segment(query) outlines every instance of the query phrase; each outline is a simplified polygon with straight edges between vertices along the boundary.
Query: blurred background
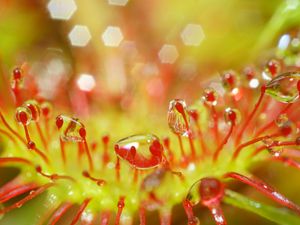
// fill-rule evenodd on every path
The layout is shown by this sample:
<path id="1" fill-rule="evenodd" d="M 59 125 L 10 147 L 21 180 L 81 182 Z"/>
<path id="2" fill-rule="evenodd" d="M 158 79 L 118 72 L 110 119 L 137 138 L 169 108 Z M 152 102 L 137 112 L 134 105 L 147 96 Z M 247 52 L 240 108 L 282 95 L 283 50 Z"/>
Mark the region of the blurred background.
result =
<path id="1" fill-rule="evenodd" d="M 210 80 L 218 77 L 222 71 L 232 69 L 240 71 L 247 65 L 264 63 L 264 57 L 272 55 L 276 47 L 281 34 L 299 26 L 300 22 L 300 4 L 298 0 L 184 0 L 13 0 L 0 0 L 0 71 L 1 75 L 0 90 L 6 89 L 5 81 L 9 80 L 14 67 L 24 65 L 33 79 L 27 82 L 35 82 L 38 87 L 37 94 L 42 98 L 55 102 L 55 107 L 65 108 L 80 116 L 89 116 L 91 111 L 127 113 L 134 112 L 142 117 L 152 111 L 157 115 L 161 114 L 164 121 L 168 100 L 178 97 L 186 99 L 189 104 L 201 97 L 203 86 Z M 249 213 L 228 207 L 225 212 L 232 224 L 272 224 Z M 285 180 L 287 172 L 290 178 L 298 176 L 282 166 L 273 166 L 263 165 L 265 169 L 258 172 L 272 183 Z M 297 186 L 288 182 L 277 182 L 278 190 L 284 190 L 291 199 L 299 199 Z M 211 218 L 204 213 L 199 219 L 205 224 L 210 224 Z M 174 214 L 179 224 L 187 219 L 180 214 Z M 7 99 L 0 99 L 0 105 L 9 104 Z M 256 194 L 246 193 L 251 196 Z"/>
<path id="2" fill-rule="evenodd" d="M 270 1 L 252 0 L 188 0 L 184 1 L 178 0 L 53 0 L 46 1 L 35 0 L 0 0 L 0 59 L 3 73 L 9 76 L 13 67 L 27 62 L 30 67 L 30 71 L 38 85 L 38 92 L 42 97 L 51 100 L 64 96 L 70 98 L 68 93 L 62 93 L 61 87 L 67 83 L 73 92 L 84 91 L 97 107 L 106 108 L 116 107 L 125 110 L 140 108 L 147 109 L 154 105 L 162 105 L 175 97 L 185 98 L 190 104 L 202 94 L 199 90 L 210 77 L 230 68 L 239 69 L 253 61 L 263 47 L 273 42 L 283 24 L 277 22 L 276 26 L 270 29 L 270 22 L 284 6 L 286 9 L 298 7 L 298 1 L 274 0 Z M 72 107 L 77 114 L 88 114 L 87 110 Z M 77 100 L 70 99 L 70 104 Z"/>

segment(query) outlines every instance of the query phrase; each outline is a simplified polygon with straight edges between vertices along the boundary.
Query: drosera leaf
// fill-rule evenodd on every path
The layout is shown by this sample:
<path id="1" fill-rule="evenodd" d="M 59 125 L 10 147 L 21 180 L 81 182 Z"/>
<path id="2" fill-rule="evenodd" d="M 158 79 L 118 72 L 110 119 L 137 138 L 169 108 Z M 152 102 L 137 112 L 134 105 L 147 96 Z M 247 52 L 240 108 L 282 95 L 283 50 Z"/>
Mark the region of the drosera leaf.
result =
<path id="1" fill-rule="evenodd" d="M 226 189 L 225 194 L 223 201 L 228 204 L 245 210 L 250 211 L 264 218 L 281 225 L 296 225 L 300 224 L 300 217 L 295 214 L 291 211 L 285 208 L 279 208 L 257 202 L 231 190 L 227 190 Z"/>

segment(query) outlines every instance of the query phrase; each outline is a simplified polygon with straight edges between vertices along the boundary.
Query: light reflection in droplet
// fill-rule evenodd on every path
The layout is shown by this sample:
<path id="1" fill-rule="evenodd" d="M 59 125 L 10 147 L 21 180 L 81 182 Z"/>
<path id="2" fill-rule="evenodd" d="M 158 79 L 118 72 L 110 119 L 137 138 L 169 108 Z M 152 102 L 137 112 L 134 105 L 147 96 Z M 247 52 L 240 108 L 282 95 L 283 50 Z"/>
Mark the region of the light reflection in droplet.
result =
<path id="1" fill-rule="evenodd" d="M 77 8 L 76 4 L 74 0 L 50 0 L 47 6 L 47 8 L 49 12 L 52 19 L 65 20 L 69 20 L 77 9 Z"/>
<path id="2" fill-rule="evenodd" d="M 164 45 L 163 45 L 158 54 L 159 60 L 160 58 L 161 63 L 172 64 L 176 61 L 179 56 L 179 55 L 178 51 L 176 47 L 177 46 L 166 44 Z"/>
<path id="3" fill-rule="evenodd" d="M 290 35 L 286 34 L 284 34 L 284 36 L 283 34 L 279 40 L 278 44 L 278 48 L 281 50 L 286 50 L 291 40 Z"/>
<path id="4" fill-rule="evenodd" d="M 259 85 L 259 80 L 255 78 L 254 78 L 250 80 L 249 83 L 249 87 L 254 89 L 258 87 Z"/>
<path id="5" fill-rule="evenodd" d="M 103 42 L 105 46 L 112 47 L 118 47 L 123 39 L 124 38 L 122 32 L 120 28 L 116 26 L 108 26 L 104 32 L 103 31 L 102 38 Z"/>

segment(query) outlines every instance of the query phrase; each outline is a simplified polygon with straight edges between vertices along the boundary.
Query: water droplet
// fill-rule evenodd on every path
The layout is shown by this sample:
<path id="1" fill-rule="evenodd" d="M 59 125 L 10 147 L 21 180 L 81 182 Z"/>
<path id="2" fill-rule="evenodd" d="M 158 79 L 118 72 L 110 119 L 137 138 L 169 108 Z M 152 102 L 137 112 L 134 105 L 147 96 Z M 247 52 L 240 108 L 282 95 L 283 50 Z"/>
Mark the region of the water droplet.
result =
<path id="1" fill-rule="evenodd" d="M 131 165 L 136 168 L 141 169 L 148 169 L 156 167 L 162 163 L 162 155 L 163 147 L 160 142 L 157 136 L 150 134 L 145 134 L 143 135 L 135 135 L 127 137 L 118 141 L 115 145 L 115 151 L 118 157 L 126 161 Z"/>
<path id="2" fill-rule="evenodd" d="M 288 121 L 289 123 L 289 121 L 288 117 L 286 113 L 282 114 L 281 114 L 276 118 L 275 122 L 278 127 L 283 127 Z"/>
<path id="3" fill-rule="evenodd" d="M 272 147 L 274 144 L 274 140 L 272 138 L 268 137 L 264 138 L 262 141 L 264 144 L 268 149 Z"/>
<path id="4" fill-rule="evenodd" d="M 277 75 L 278 75 L 281 69 L 281 67 L 280 62 L 274 59 L 273 59 L 269 61 L 265 66 L 264 70 L 262 74 L 263 79 L 268 80 L 270 80 Z"/>
<path id="5" fill-rule="evenodd" d="M 79 119 L 70 117 L 63 115 L 58 115 L 56 119 L 56 124 L 60 132 L 61 139 L 64 141 L 79 142 L 84 141 L 84 136 L 83 136 L 81 131 L 85 130 L 84 126 L 80 121 L 79 123 Z"/>
<path id="6" fill-rule="evenodd" d="M 212 88 L 206 88 L 204 91 L 202 98 L 202 99 L 206 104 L 215 106 L 217 103 L 217 92 Z"/>
<path id="7" fill-rule="evenodd" d="M 200 202 L 204 205 L 209 207 L 220 202 L 223 197 L 224 193 L 224 186 L 218 179 L 209 177 L 205 177 L 207 178 L 202 178 L 202 179 L 195 182 L 191 187 L 188 193 L 187 198 L 191 203 L 192 205 L 196 205 Z"/>
<path id="8" fill-rule="evenodd" d="M 186 103 L 184 100 L 180 99 L 176 99 L 169 102 L 168 116 L 168 124 L 170 128 L 175 134 L 184 136 L 188 136 L 188 131 L 189 117 L 187 113 L 187 108 Z"/>
<path id="9" fill-rule="evenodd" d="M 18 123 L 24 125 L 28 125 L 32 120 L 32 115 L 30 110 L 29 109 L 29 108 L 21 106 L 16 109 L 15 117 Z"/>
<path id="10" fill-rule="evenodd" d="M 39 120 L 41 111 L 39 104 L 36 100 L 29 100 L 25 102 L 24 102 L 23 106 L 28 108 L 31 112 L 32 118 L 33 121 L 37 122 Z"/>
<path id="11" fill-rule="evenodd" d="M 50 118 L 52 116 L 53 108 L 52 104 L 49 102 L 46 101 L 42 102 L 40 106 L 42 113 L 45 118 Z"/>
<path id="12" fill-rule="evenodd" d="M 268 152 L 273 156 L 275 157 L 279 157 L 282 153 L 283 152 L 283 148 L 268 148 Z"/>
<path id="13" fill-rule="evenodd" d="M 221 76 L 222 82 L 224 86 L 225 87 L 229 88 L 233 88 L 236 84 L 237 80 L 237 76 L 235 71 L 229 70 L 231 71 L 225 71 Z"/>
<path id="14" fill-rule="evenodd" d="M 225 115 L 224 113 L 225 122 L 229 124 L 235 123 L 233 124 L 235 124 L 239 123 L 241 119 L 241 115 L 239 111 L 237 109 L 227 108 L 225 110 Z"/>
<path id="15" fill-rule="evenodd" d="M 294 102 L 298 99 L 299 95 L 299 88 L 300 84 L 299 83 L 300 77 L 300 73 L 298 72 L 288 72 L 277 76 L 272 79 L 266 86 L 266 93 L 278 101 L 285 103 L 290 103 Z"/>

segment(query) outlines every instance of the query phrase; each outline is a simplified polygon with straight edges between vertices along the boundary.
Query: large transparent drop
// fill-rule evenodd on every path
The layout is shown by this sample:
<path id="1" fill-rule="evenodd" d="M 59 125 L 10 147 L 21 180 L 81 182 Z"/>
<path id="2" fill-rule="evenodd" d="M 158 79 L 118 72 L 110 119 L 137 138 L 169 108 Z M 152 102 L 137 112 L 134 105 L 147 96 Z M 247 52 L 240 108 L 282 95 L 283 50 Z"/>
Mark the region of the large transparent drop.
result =
<path id="1" fill-rule="evenodd" d="M 132 166 L 138 169 L 147 169 L 154 168 L 158 166 L 162 163 L 162 155 L 163 147 L 160 142 L 157 136 L 150 134 L 143 134 L 139 135 L 133 135 L 120 140 L 115 144 L 115 152 L 118 157 L 128 162 Z"/>
<path id="2" fill-rule="evenodd" d="M 168 118 L 168 124 L 173 133 L 183 136 L 188 136 L 189 117 L 187 111 L 187 106 L 185 101 L 181 99 L 175 99 L 171 101 L 170 100 L 169 107 L 167 116 Z"/>
<path id="3" fill-rule="evenodd" d="M 39 103 L 35 100 L 26 100 L 28 101 L 24 102 L 23 106 L 28 108 L 31 112 L 32 116 L 32 119 L 35 123 L 36 122 L 39 120 L 41 112 L 41 109 Z"/>
<path id="4" fill-rule="evenodd" d="M 84 138 L 81 134 L 80 136 L 80 131 L 83 127 L 84 130 L 84 126 L 80 121 L 79 123 L 79 119 L 63 115 L 59 115 L 56 119 L 56 123 L 59 129 L 60 133 L 60 136 L 62 140 L 68 142 L 66 141 L 75 142 L 80 142 L 84 141 Z M 58 126 L 59 123 L 60 126 Z"/>
<path id="5" fill-rule="evenodd" d="M 285 103 L 292 103 L 296 101 L 298 99 L 299 95 L 299 91 L 300 83 L 298 83 L 300 80 L 300 72 L 288 72 L 279 75 L 273 78 L 266 86 L 266 93 L 278 101 Z"/>
<path id="6" fill-rule="evenodd" d="M 209 207 L 215 205 L 215 204 L 219 204 L 224 195 L 224 186 L 218 179 L 211 177 L 206 177 L 197 181 L 191 186 L 186 199 L 190 201 L 192 205 L 196 205 L 201 202 L 204 205 Z"/>

